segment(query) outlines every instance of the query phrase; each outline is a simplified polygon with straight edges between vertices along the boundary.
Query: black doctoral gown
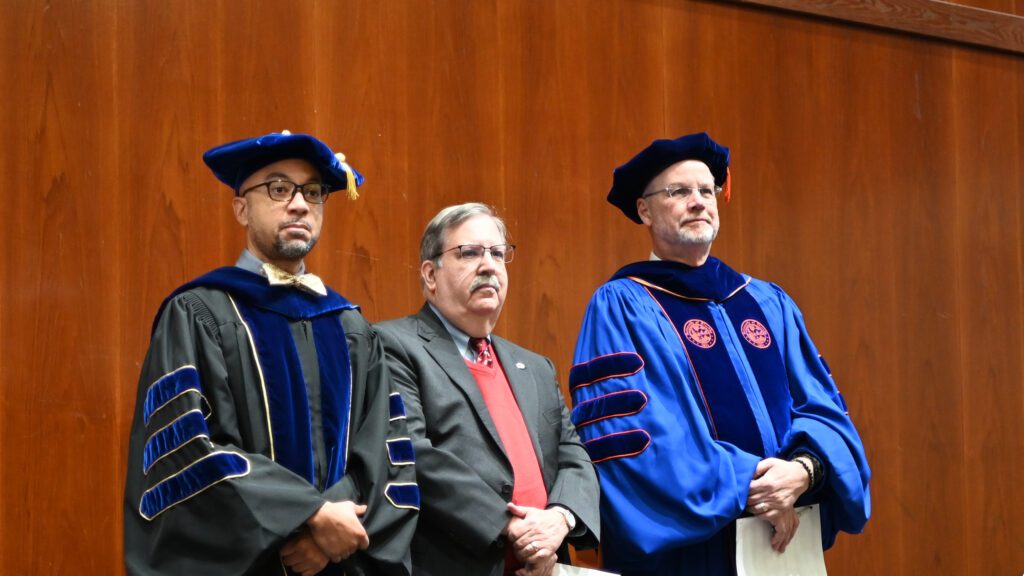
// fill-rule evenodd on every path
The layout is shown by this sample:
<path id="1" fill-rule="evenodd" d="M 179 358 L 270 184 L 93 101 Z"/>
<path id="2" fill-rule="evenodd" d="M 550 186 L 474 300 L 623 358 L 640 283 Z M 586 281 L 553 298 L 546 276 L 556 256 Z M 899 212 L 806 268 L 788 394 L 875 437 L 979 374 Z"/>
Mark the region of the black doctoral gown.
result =
<path id="1" fill-rule="evenodd" d="M 267 285 L 263 277 L 236 268 L 223 270 L 229 287 L 198 281 L 185 286 L 166 301 L 156 323 L 140 380 L 131 435 L 124 510 L 125 561 L 128 574 L 225 575 L 286 575 L 278 550 L 327 501 L 351 500 L 369 507 L 362 518 L 371 546 L 338 565 L 329 564 L 323 574 L 408 574 L 409 548 L 419 504 L 411 446 L 406 430 L 401 396 L 393 392 L 380 340 L 355 307 L 333 292 L 346 306 L 318 306 L 317 297 L 290 288 Z M 275 310 L 262 306 L 266 300 L 284 303 Z M 298 313 L 284 304 L 299 299 Z"/>

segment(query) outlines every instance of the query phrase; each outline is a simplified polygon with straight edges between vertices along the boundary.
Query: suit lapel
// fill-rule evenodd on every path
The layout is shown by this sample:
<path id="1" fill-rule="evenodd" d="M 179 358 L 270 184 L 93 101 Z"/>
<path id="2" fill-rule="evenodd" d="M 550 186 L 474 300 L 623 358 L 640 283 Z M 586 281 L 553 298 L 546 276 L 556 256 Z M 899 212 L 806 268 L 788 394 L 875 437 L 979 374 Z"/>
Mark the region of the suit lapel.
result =
<path id="1" fill-rule="evenodd" d="M 537 384 L 533 375 L 537 367 L 530 366 L 521 360 L 514 345 L 499 337 L 492 335 L 492 341 L 495 352 L 502 367 L 518 404 L 531 439 L 538 462 L 543 462 L 543 457 L 540 446 L 538 433 L 539 427 L 539 409 L 537 390 Z"/>
<path id="2" fill-rule="evenodd" d="M 425 349 L 457 388 L 468 398 L 470 405 L 497 446 L 505 452 L 496 428 L 477 383 L 447 330 L 426 304 L 417 315 L 419 336 L 426 341 Z"/>

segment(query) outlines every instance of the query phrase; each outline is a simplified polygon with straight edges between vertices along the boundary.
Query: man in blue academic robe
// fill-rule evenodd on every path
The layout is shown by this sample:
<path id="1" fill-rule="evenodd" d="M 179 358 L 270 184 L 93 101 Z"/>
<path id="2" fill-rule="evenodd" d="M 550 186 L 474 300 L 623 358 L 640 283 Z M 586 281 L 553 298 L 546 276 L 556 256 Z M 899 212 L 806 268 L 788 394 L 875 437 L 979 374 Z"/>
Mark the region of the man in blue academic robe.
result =
<path id="1" fill-rule="evenodd" d="M 773 549 L 782 553 L 799 528 L 796 506 L 817 502 L 820 508 L 823 548 L 830 548 L 838 531 L 861 532 L 870 514 L 869 469 L 862 444 L 827 366 L 809 336 L 800 309 L 780 287 L 737 272 L 709 254 L 719 229 L 719 202 L 729 199 L 729 151 L 704 133 L 656 141 L 616 171 L 608 200 L 635 222 L 646 227 L 652 242 L 651 260 L 626 265 L 594 294 L 583 322 L 570 375 L 574 423 L 598 469 L 602 491 L 602 549 L 606 567 L 628 575 L 735 575 L 735 520 L 750 514 L 771 524 Z"/>

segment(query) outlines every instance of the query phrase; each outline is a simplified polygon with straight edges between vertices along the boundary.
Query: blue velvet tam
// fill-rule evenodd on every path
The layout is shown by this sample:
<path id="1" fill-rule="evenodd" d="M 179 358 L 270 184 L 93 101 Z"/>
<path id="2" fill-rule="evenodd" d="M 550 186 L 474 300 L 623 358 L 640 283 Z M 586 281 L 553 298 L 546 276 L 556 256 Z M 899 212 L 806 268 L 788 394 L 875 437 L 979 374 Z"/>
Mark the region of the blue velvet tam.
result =
<path id="1" fill-rule="evenodd" d="M 729 149 L 714 142 L 706 132 L 681 136 L 675 139 L 662 139 L 656 140 L 625 164 L 614 170 L 613 185 L 607 197 L 608 202 L 619 208 L 628 217 L 636 223 L 643 223 L 636 208 L 636 200 L 642 196 L 647 185 L 664 170 L 674 164 L 686 160 L 699 160 L 708 166 L 714 178 L 715 184 L 722 187 L 725 199 L 729 200 Z"/>
<path id="2" fill-rule="evenodd" d="M 358 185 L 363 185 L 364 177 L 346 164 L 344 155 L 337 155 L 325 143 L 310 135 L 285 132 L 271 133 L 263 136 L 227 143 L 208 150 L 203 156 L 204 161 L 219 180 L 238 192 L 243 181 L 255 172 L 268 165 L 282 160 L 295 158 L 307 160 L 320 172 L 322 182 L 330 186 L 332 190 L 349 190 L 350 197 Z"/>

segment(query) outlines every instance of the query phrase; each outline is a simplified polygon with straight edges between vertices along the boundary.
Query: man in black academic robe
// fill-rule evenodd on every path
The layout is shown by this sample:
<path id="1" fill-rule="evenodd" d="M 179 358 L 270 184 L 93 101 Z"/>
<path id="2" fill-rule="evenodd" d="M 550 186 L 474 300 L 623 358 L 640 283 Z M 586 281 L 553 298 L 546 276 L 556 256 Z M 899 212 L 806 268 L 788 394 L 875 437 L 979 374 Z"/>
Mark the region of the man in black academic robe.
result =
<path id="1" fill-rule="evenodd" d="M 153 327 L 152 340 L 141 375 L 130 444 L 125 503 L 125 561 L 128 574 L 218 575 L 241 574 L 408 574 L 409 547 L 419 503 L 412 447 L 406 431 L 401 395 L 392 391 L 381 342 L 355 306 L 305 271 L 303 259 L 318 239 L 326 199 L 332 189 L 347 188 L 352 197 L 363 178 L 316 138 L 284 132 L 222 145 L 203 156 L 217 177 L 236 191 L 233 206 L 236 218 L 247 230 L 247 247 L 234 267 L 220 268 L 177 289 L 162 305 Z"/>

